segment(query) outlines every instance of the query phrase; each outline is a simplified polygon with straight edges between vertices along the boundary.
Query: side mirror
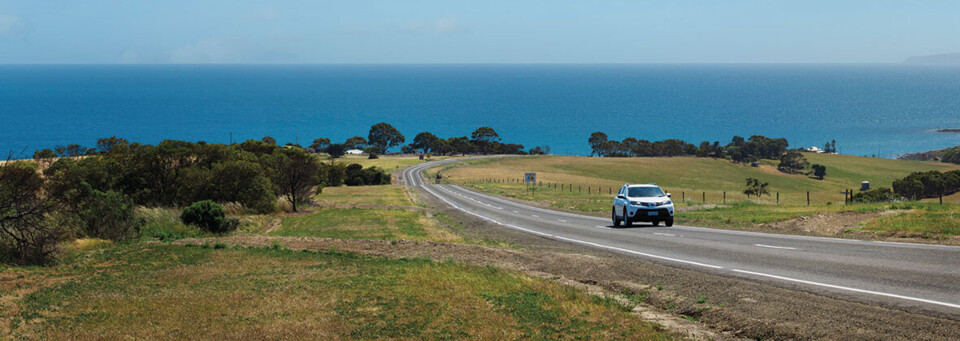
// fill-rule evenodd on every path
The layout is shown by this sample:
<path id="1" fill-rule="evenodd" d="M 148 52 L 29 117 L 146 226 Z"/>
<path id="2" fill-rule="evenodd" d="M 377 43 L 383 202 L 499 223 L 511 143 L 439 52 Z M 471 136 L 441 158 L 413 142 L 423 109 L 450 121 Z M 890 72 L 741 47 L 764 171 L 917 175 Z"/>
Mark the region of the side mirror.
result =
<path id="1" fill-rule="evenodd" d="M 616 198 L 621 199 L 626 199 L 626 196 L 622 194 L 620 194 L 616 196 L 618 197 Z"/>
<path id="2" fill-rule="evenodd" d="M 673 197 L 672 196 L 672 194 L 670 193 L 666 193 L 666 196 L 669 198 Z"/>

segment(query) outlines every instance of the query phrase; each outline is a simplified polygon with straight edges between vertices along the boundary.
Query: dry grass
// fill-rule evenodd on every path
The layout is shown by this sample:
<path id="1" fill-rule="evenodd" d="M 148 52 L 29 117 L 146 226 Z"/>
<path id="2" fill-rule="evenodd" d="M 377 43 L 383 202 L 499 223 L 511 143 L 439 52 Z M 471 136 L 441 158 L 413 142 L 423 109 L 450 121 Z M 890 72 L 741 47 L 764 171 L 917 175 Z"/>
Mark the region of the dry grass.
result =
<path id="1" fill-rule="evenodd" d="M 271 235 L 332 238 L 350 239 L 407 240 L 429 240 L 445 242 L 463 242 L 462 238 L 438 226 L 435 220 L 428 217 L 425 212 L 418 210 L 341 208 L 322 208 L 314 212 L 302 215 L 286 217 L 282 219 L 280 228 L 270 233 Z"/>
<path id="2" fill-rule="evenodd" d="M 859 189 L 861 180 L 871 181 L 873 187 L 890 186 L 893 181 L 916 171 L 960 169 L 958 165 L 933 162 L 904 161 L 840 155 L 806 154 L 809 162 L 827 165 L 827 177 L 821 181 L 805 175 L 784 174 L 776 170 L 776 161 L 765 160 L 757 167 L 716 159 L 688 157 L 654 158 L 605 158 L 549 156 L 480 160 L 466 162 L 431 170 L 431 177 L 439 170 L 445 178 L 456 183 L 474 184 L 479 189 L 502 195 L 550 203 L 556 207 L 591 212 L 604 212 L 609 210 L 610 192 L 625 183 L 655 183 L 674 194 L 674 201 L 701 204 L 705 192 L 707 203 L 722 203 L 726 191 L 726 203 L 749 201 L 742 193 L 745 178 L 756 178 L 769 183 L 768 189 L 771 195 L 750 202 L 776 203 L 776 193 L 780 193 L 780 203 L 787 205 L 806 205 L 806 191 L 809 191 L 813 205 L 839 204 L 844 202 L 844 189 Z M 524 185 L 510 182 L 486 184 L 483 179 L 516 180 L 522 178 L 525 172 L 535 172 L 545 185 L 536 192 L 537 196 L 526 193 Z M 552 184 L 561 184 L 566 190 L 552 190 Z M 945 199 L 960 201 L 960 195 Z"/>
<path id="3" fill-rule="evenodd" d="M 314 196 L 314 199 L 321 204 L 341 204 L 354 205 L 358 204 L 379 205 L 414 206 L 403 187 L 390 185 L 382 185 L 380 186 L 350 186 L 330 187 L 324 188 L 320 194 Z"/>
<path id="4" fill-rule="evenodd" d="M 63 282 L 31 293 L 2 310 L 3 322 L 10 326 L 6 338 L 40 339 L 359 339 L 374 338 L 407 339 L 519 339 L 589 338 L 594 339 L 671 339 L 675 336 L 658 331 L 658 327 L 631 316 L 616 302 L 591 296 L 562 285 L 490 268 L 417 260 L 392 260 L 331 252 L 320 253 L 267 249 L 221 249 L 155 244 L 141 244 L 111 249 L 53 269 L 28 270 L 24 278 L 57 275 Z"/>

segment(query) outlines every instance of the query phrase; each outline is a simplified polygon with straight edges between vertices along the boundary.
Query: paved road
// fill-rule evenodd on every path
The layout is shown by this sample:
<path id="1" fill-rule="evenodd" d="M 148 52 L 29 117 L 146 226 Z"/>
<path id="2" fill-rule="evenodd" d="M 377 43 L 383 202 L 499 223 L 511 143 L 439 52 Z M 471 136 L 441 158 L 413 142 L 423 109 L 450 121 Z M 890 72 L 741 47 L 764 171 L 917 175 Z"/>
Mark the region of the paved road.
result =
<path id="1" fill-rule="evenodd" d="M 728 276 L 742 278 L 867 303 L 912 310 L 931 311 L 960 316 L 960 247 L 855 240 L 731 231 L 684 226 L 656 227 L 641 225 L 630 228 L 613 228 L 609 219 L 571 214 L 533 207 L 479 193 L 453 185 L 426 184 L 420 174 L 424 169 L 459 160 L 446 160 L 418 165 L 404 170 L 401 179 L 406 185 L 419 188 L 454 208 L 495 224 L 548 238 L 621 253 L 660 263 Z"/>

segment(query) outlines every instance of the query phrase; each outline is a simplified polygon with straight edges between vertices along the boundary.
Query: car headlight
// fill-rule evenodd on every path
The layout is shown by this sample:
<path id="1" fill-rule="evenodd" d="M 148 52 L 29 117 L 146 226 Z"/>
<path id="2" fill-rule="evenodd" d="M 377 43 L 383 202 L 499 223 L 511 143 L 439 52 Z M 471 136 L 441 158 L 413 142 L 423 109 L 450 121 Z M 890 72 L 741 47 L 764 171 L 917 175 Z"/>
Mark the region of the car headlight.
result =
<path id="1" fill-rule="evenodd" d="M 669 201 L 665 201 L 663 202 L 657 203 L 657 206 L 661 206 L 668 205 L 672 204 L 672 201 L 668 200 Z"/>
<path id="2" fill-rule="evenodd" d="M 630 204 L 636 206 L 642 206 L 642 203 L 638 201 L 631 201 Z"/>

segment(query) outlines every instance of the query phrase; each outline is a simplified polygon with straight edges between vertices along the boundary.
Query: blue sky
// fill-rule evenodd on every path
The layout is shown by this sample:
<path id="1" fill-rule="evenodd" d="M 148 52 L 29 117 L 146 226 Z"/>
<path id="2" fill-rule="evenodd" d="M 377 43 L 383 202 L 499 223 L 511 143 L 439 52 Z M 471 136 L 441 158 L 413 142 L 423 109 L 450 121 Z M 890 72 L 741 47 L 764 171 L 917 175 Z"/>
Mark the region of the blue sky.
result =
<path id="1" fill-rule="evenodd" d="M 413 1 L 326 1 L 176 0 L 154 1 L 104 0 L 0 0 L 0 63 L 470 63 L 850 63 L 899 62 L 910 56 L 960 52 L 960 1 L 562 1 Z"/>

